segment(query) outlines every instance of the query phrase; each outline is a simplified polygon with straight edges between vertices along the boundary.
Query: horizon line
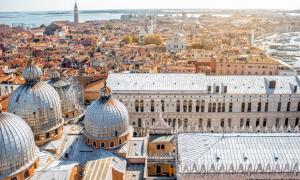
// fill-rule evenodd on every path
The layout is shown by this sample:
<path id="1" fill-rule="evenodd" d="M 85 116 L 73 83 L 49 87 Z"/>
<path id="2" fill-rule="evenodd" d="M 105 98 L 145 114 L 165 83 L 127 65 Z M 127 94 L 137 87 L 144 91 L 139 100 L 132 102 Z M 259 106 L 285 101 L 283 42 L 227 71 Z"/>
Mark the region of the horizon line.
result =
<path id="1" fill-rule="evenodd" d="M 125 8 L 127 9 L 120 8 L 116 8 L 114 9 L 84 9 L 80 10 L 79 8 L 79 12 L 82 11 L 122 11 L 131 10 L 135 11 L 140 10 L 145 10 L 149 11 L 154 10 L 226 10 L 233 11 L 246 10 L 250 10 L 254 11 L 256 10 L 261 11 L 259 10 L 277 11 L 300 11 L 300 7 L 299 9 L 279 9 L 273 8 L 275 9 L 261 8 L 228 8 L 224 9 L 218 8 Z M 11 13 L 15 12 L 19 13 L 26 12 L 50 12 L 69 11 L 74 11 L 73 9 L 70 9 L 66 10 L 26 10 L 18 11 L 20 10 L 6 11 L 1 11 L 0 9 L 0 13 Z"/>

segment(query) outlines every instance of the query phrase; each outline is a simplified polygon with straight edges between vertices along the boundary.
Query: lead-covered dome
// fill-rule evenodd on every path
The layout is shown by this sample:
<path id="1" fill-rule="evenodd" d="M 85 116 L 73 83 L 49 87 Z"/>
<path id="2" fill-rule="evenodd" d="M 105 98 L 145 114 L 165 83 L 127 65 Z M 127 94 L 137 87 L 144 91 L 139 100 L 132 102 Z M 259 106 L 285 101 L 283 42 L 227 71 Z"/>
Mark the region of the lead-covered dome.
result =
<path id="1" fill-rule="evenodd" d="M 76 92 L 71 83 L 67 78 L 63 77 L 60 76 L 59 72 L 55 71 L 51 73 L 51 81 L 49 81 L 49 84 L 53 87 L 55 88 L 59 95 L 61 100 L 61 104 L 62 112 L 66 118 L 66 119 L 74 116 L 78 113 L 77 111 L 79 110 L 79 106 L 77 97 Z"/>
<path id="2" fill-rule="evenodd" d="M 18 173 L 23 170 L 23 171 L 27 169 L 35 163 L 38 158 L 37 154 L 39 150 L 35 145 L 34 136 L 30 128 L 23 119 L 13 114 L 9 113 L 4 113 L 0 112 L 0 179 L 4 179 L 6 177 L 10 177 Z"/>
<path id="3" fill-rule="evenodd" d="M 85 130 L 85 134 L 89 137 L 96 140 L 107 139 L 111 139 L 123 135 L 127 133 L 129 129 L 129 118 L 127 108 L 118 100 L 111 97 L 111 90 L 105 85 L 100 91 L 100 98 L 89 106 L 86 111 L 84 121 Z"/>
<path id="4" fill-rule="evenodd" d="M 25 68 L 23 72 L 23 76 L 26 80 L 25 84 L 18 87 L 12 94 L 10 98 L 8 107 L 8 111 L 17 115 L 24 119 L 28 124 L 31 128 L 35 136 L 41 134 L 45 134 L 45 137 L 42 137 L 42 139 L 47 139 L 51 138 L 49 132 L 55 130 L 63 125 L 63 120 L 61 111 L 61 107 L 59 95 L 53 87 L 44 81 L 40 81 L 41 73 L 42 72 L 40 68 L 34 65 L 30 65 Z M 57 136 L 57 130 L 55 134 Z"/>

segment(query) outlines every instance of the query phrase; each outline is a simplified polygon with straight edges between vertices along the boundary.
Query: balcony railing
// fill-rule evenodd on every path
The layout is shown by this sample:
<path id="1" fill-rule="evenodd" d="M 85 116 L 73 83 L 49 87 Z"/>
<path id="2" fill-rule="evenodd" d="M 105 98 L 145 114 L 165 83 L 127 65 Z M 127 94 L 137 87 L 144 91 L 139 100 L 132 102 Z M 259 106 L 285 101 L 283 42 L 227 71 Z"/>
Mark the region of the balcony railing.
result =
<path id="1" fill-rule="evenodd" d="M 175 160 L 175 153 L 149 153 L 148 156 L 148 160 L 151 161 L 170 161 Z"/>

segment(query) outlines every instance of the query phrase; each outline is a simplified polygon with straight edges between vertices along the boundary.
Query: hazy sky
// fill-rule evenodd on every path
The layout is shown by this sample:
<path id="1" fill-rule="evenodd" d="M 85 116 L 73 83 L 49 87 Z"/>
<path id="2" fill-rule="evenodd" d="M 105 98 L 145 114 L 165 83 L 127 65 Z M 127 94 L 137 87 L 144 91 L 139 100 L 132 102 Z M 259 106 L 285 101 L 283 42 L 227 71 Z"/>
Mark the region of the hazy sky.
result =
<path id="1" fill-rule="evenodd" d="M 300 9 L 300 0 L 76 0 L 80 10 L 101 9 L 144 9 L 167 8 L 184 8 L 225 9 L 288 9 Z M 57 10 L 72 10 L 74 5 L 75 0 L 0 0 L 0 11 L 32 11 Z"/>

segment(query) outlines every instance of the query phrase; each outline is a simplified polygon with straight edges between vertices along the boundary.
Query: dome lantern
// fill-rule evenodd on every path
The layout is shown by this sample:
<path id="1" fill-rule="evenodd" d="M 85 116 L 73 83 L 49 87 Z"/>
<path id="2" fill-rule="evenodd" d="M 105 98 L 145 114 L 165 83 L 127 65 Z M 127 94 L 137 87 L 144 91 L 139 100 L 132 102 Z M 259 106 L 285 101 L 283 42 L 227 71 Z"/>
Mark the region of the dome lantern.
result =
<path id="1" fill-rule="evenodd" d="M 100 97 L 105 99 L 109 99 L 107 98 L 111 97 L 111 89 L 107 86 L 107 82 L 105 80 L 104 85 L 100 90 Z"/>
<path id="2" fill-rule="evenodd" d="M 25 79 L 27 84 L 29 84 L 33 85 L 40 81 L 41 75 L 42 77 L 42 72 L 41 68 L 37 67 L 39 66 L 34 65 L 32 60 L 30 60 L 30 64 L 23 70 L 22 75 L 24 79 Z"/>

